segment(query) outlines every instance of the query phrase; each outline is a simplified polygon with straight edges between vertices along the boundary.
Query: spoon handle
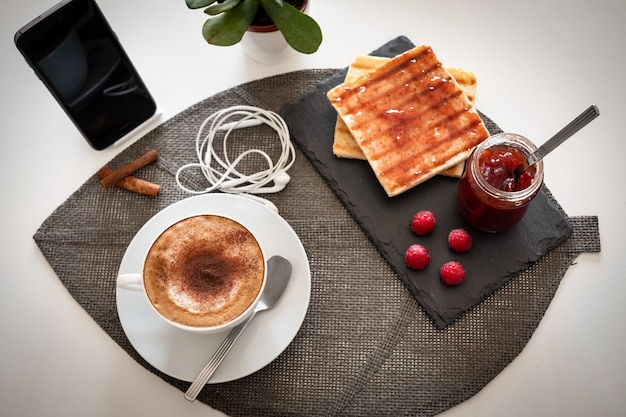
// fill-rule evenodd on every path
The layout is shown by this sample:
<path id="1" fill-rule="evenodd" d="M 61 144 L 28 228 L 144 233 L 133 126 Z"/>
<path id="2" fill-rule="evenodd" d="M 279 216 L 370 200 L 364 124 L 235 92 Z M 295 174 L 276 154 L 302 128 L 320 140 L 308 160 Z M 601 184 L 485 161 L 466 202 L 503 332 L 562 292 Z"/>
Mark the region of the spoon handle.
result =
<path id="1" fill-rule="evenodd" d="M 209 361 L 189 387 L 184 396 L 189 401 L 194 401 L 200 392 L 217 369 L 232 347 L 255 315 L 257 311 L 256 308 L 251 316 L 247 318 L 244 322 L 233 328 L 228 334 Z"/>
<path id="2" fill-rule="evenodd" d="M 592 105 L 583 112 L 541 146 L 527 159 L 528 166 L 531 166 L 544 157 L 567 139 L 577 132 L 598 116 L 600 115 L 597 105 Z"/>

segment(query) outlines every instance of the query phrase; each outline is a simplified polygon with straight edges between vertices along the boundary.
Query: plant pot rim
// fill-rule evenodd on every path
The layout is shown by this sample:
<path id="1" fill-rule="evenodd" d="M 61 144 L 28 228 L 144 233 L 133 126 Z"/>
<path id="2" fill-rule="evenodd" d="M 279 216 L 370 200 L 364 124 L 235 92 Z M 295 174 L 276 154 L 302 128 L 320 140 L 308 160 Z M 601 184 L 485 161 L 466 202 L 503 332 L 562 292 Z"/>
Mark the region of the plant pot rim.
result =
<path id="1" fill-rule="evenodd" d="M 274 24 L 270 25 L 250 25 L 248 29 L 247 30 L 251 32 L 262 33 L 273 32 L 278 30 L 277 26 Z M 304 12 L 306 9 L 308 4 L 308 0 L 303 0 L 302 5 L 299 10 L 300 12 Z"/>

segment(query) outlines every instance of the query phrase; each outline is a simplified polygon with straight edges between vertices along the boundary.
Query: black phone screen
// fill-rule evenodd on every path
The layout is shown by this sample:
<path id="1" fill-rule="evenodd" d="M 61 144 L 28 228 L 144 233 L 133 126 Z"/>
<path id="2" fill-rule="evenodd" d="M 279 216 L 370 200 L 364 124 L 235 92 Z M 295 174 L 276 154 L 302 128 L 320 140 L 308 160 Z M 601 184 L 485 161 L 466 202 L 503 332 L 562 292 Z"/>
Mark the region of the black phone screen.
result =
<path id="1" fill-rule="evenodd" d="M 107 147 L 136 128 L 155 114 L 156 104 L 94 0 L 71 0 L 62 2 L 18 31 L 15 36 L 16 45 L 31 66 L 93 148 L 100 150 Z"/>

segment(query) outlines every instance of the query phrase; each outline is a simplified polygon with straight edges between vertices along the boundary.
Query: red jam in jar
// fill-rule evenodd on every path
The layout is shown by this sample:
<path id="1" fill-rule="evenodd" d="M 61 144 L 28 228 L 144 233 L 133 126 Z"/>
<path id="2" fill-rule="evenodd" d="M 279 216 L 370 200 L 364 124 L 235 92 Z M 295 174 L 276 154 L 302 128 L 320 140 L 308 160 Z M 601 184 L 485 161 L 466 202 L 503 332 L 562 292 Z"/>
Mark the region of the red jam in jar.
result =
<path id="1" fill-rule="evenodd" d="M 543 182 L 543 162 L 539 161 L 518 178 L 514 174 L 514 168 L 536 149 L 535 145 L 527 139 L 519 135 L 508 133 L 502 133 L 489 138 L 476 147 L 466 164 L 465 172 L 460 182 L 458 190 L 458 205 L 462 214 L 472 225 L 481 230 L 489 232 L 496 232 L 512 229 L 524 216 L 530 203 L 540 190 Z"/>

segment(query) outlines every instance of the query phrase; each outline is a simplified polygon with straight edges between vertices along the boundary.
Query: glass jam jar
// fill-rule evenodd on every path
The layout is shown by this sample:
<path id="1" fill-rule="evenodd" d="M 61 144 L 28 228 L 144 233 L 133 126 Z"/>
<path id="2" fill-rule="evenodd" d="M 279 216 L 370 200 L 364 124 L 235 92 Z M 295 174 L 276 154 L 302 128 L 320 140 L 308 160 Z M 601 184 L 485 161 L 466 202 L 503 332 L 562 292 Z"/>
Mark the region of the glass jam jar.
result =
<path id="1" fill-rule="evenodd" d="M 519 135 L 510 133 L 502 133 L 490 137 L 477 146 L 467 161 L 465 172 L 460 182 L 458 190 L 458 205 L 462 214 L 472 225 L 481 230 L 489 232 L 498 232 L 513 228 L 524 216 L 530 203 L 540 190 L 543 183 L 543 160 L 538 162 L 527 170 L 517 179 L 514 174 L 514 168 L 536 149 L 535 145 L 529 140 Z"/>

